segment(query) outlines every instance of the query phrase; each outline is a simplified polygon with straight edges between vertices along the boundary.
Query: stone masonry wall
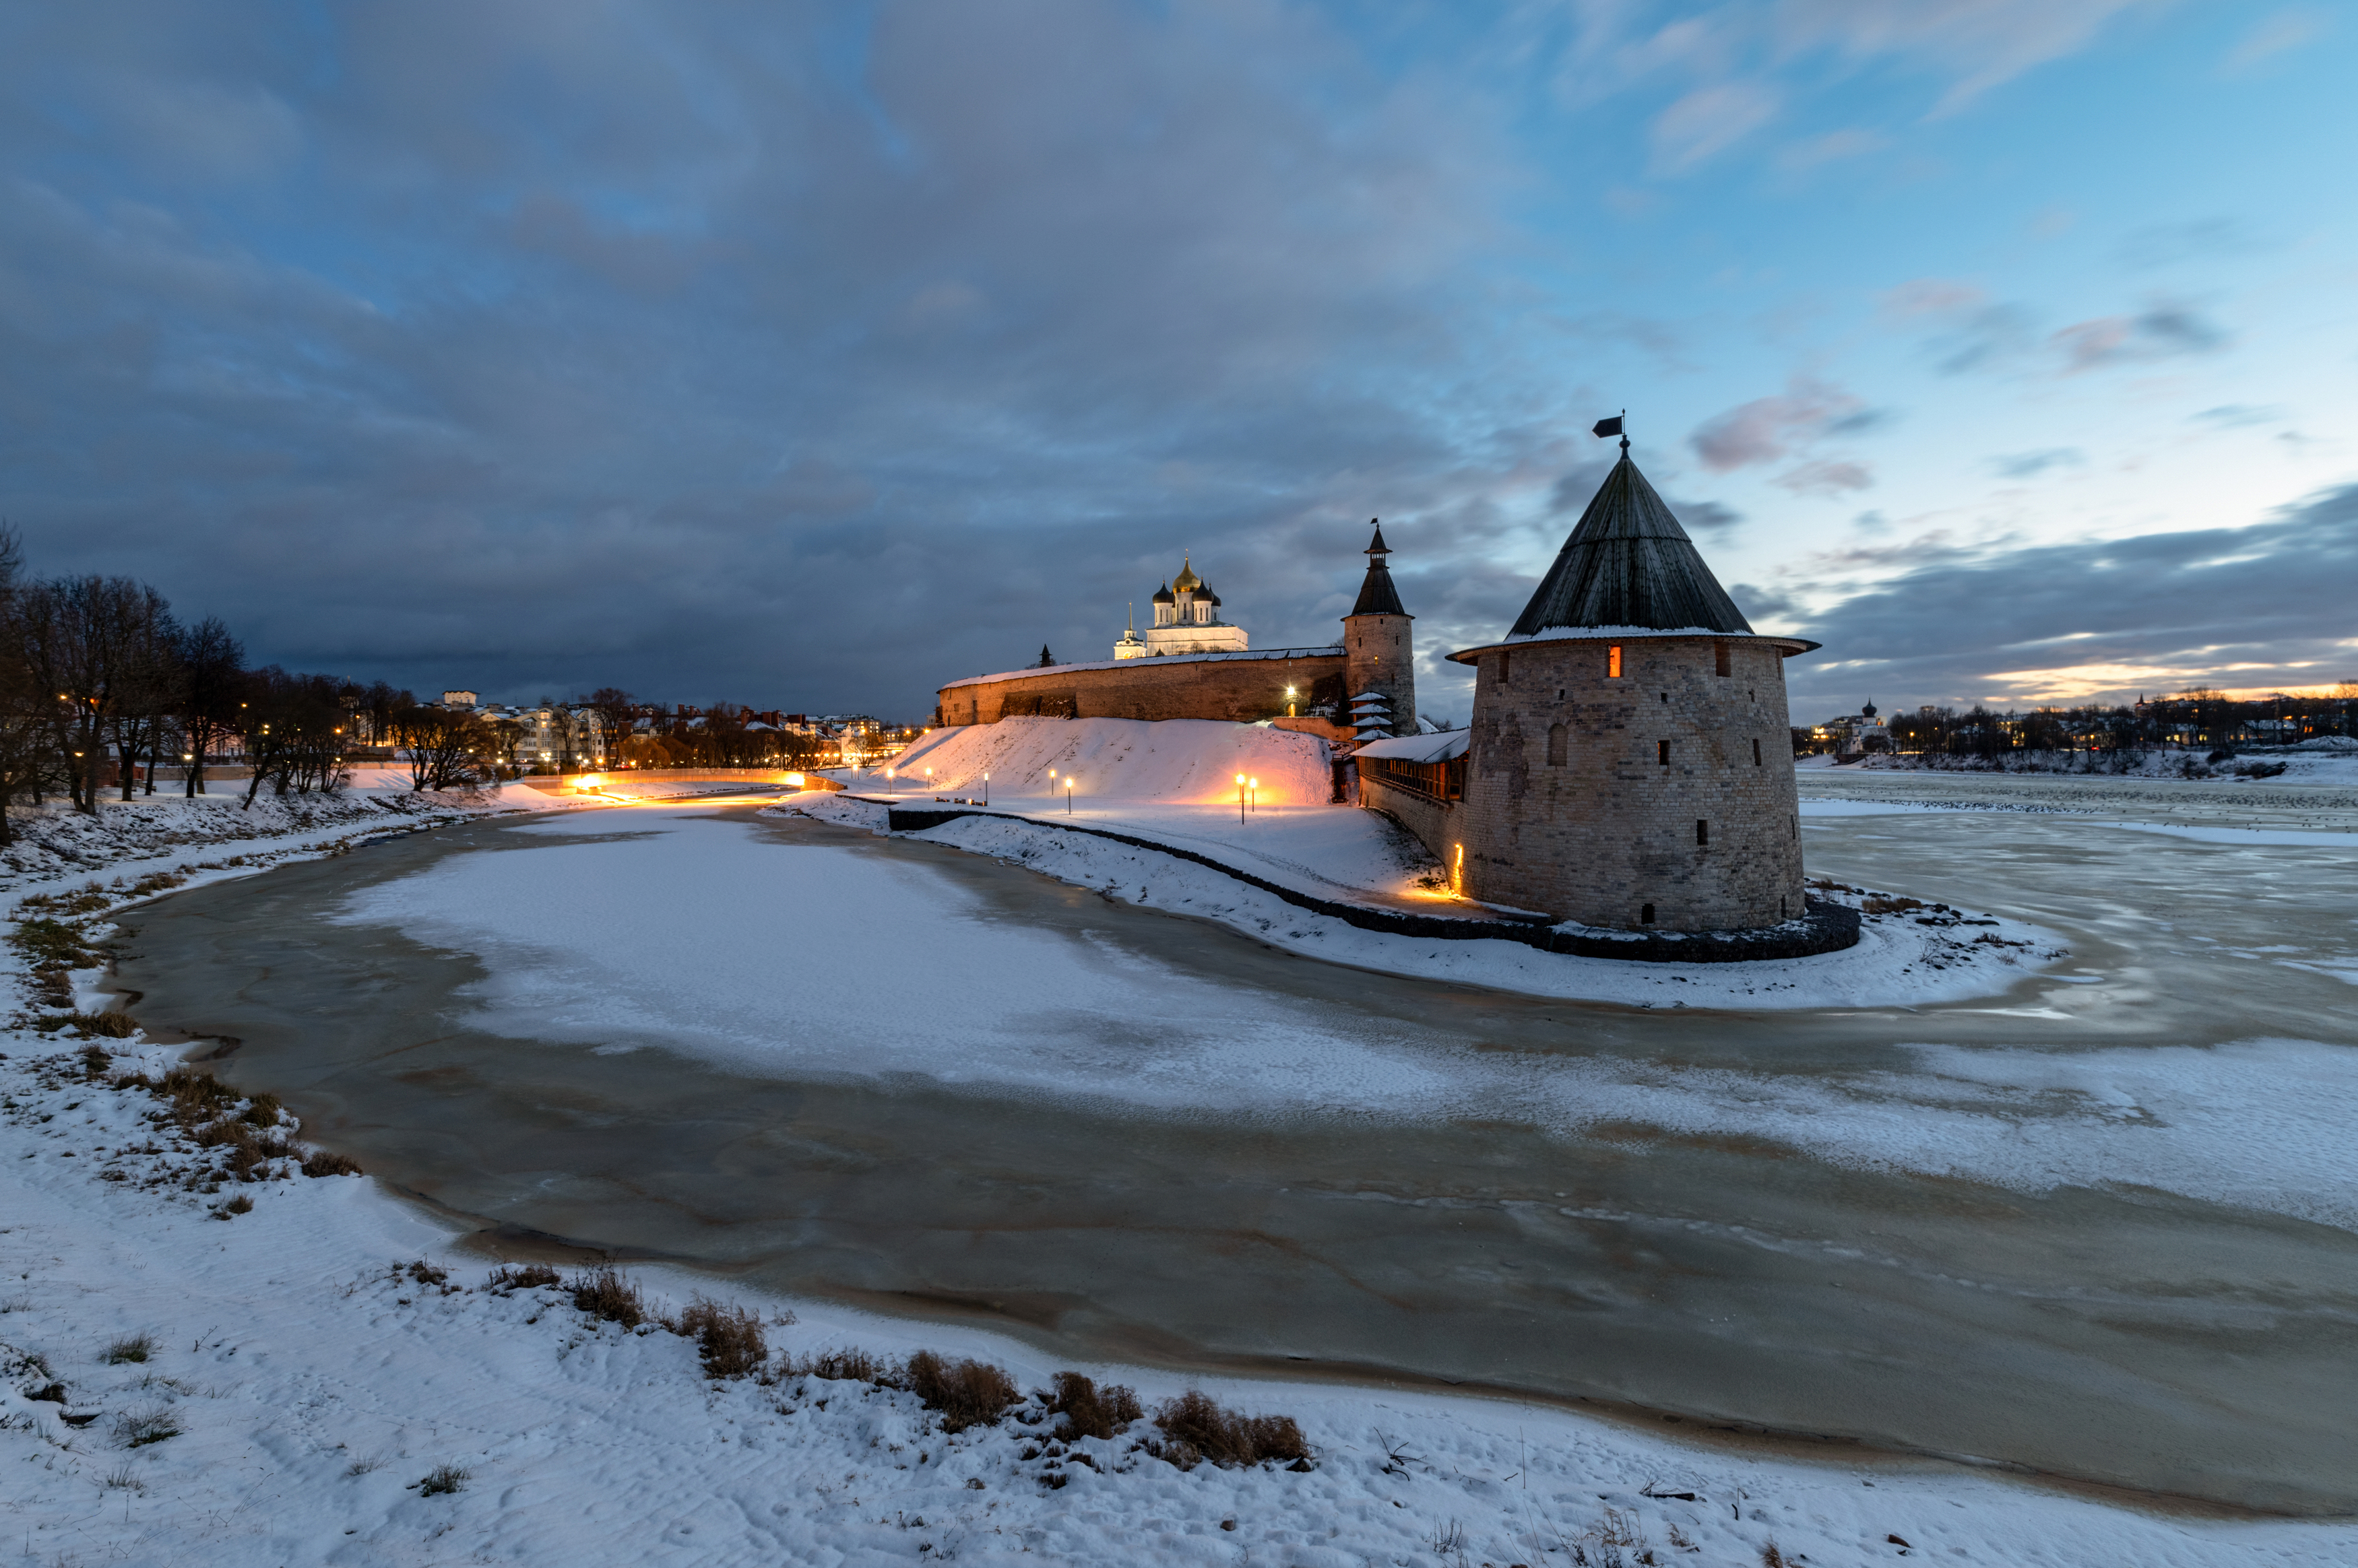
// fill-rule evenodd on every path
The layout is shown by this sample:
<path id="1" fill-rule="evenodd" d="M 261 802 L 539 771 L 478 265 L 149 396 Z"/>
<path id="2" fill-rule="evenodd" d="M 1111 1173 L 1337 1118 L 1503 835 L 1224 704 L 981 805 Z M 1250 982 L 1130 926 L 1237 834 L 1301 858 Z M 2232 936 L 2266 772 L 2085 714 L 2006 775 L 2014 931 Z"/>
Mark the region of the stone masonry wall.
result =
<path id="1" fill-rule="evenodd" d="M 1346 616 L 1344 645 L 1348 662 L 1345 695 L 1346 701 L 1369 691 L 1380 692 L 1390 703 L 1394 735 L 1412 735 L 1420 730 L 1416 713 L 1412 635 L 1412 617 L 1386 614 Z"/>
<path id="2" fill-rule="evenodd" d="M 1609 643 L 1582 639 L 1527 643 L 1479 654 L 1466 800 L 1456 815 L 1466 848 L 1466 891 L 1479 900 L 1604 927 L 1644 929 L 1643 906 L 1653 905 L 1653 930 L 1694 931 L 1764 927 L 1803 914 L 1805 896 L 1782 656 L 1770 643 L 1742 638 L 1633 638 L 1622 643 L 1624 676 L 1607 676 Z M 1729 674 L 1716 674 L 1722 648 Z"/>
<path id="3" fill-rule="evenodd" d="M 1390 816 L 1422 843 L 1446 869 L 1451 866 L 1456 847 L 1462 839 L 1457 804 L 1436 801 L 1418 793 L 1388 784 L 1380 776 L 1363 766 L 1358 772 L 1360 806 Z"/>
<path id="4" fill-rule="evenodd" d="M 939 722 L 947 726 L 992 723 L 1012 715 L 1148 719 L 1196 719 L 1249 723 L 1286 714 L 1286 687 L 1295 687 L 1297 705 L 1308 707 L 1313 690 L 1324 680 L 1327 698 L 1341 686 L 1347 660 L 1338 654 L 1307 654 L 1295 657 L 1219 659 L 1139 658 L 1110 667 L 1056 667 L 1011 675 L 1002 679 L 947 686 L 939 691 Z"/>

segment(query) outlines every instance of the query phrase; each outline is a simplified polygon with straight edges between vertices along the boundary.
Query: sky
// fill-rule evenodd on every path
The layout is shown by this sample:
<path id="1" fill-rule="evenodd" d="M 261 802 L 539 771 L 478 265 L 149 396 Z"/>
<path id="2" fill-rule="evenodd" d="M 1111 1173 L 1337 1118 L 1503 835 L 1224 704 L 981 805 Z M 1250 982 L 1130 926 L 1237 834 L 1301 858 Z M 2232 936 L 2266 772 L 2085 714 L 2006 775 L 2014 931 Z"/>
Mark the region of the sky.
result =
<path id="1" fill-rule="evenodd" d="M 2347 153 L 2358 141 L 2358 7 L 2201 0 L 1653 0 L 730 5 L 416 4 L 0 5 L 0 510 L 38 573 L 127 572 L 240 631 L 254 661 L 522 701 L 619 685 L 648 699 L 926 719 L 940 682 L 1036 660 L 1107 658 L 1125 620 L 1189 556 L 1258 647 L 1329 643 L 1357 589 L 1368 518 L 1380 516 L 1420 649 L 1426 712 L 1463 721 L 1466 680 L 1441 654 L 1494 639 L 1513 621 L 1611 460 L 1592 422 L 1627 408 L 1634 453 L 1756 626 L 1825 644 L 1789 665 L 1795 719 L 1920 704 L 2063 705 L 2207 685 L 2254 692 L 2358 679 L 2358 217 Z"/>

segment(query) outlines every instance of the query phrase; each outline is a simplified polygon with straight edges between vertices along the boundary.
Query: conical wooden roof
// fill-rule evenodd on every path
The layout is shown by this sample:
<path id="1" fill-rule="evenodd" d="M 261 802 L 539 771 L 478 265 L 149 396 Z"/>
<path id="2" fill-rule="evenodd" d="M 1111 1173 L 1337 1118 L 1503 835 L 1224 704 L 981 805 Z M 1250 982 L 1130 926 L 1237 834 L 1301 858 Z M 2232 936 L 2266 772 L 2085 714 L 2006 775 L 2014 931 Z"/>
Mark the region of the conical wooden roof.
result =
<path id="1" fill-rule="evenodd" d="M 1625 452 L 1606 477 L 1509 634 L 1525 638 L 1558 627 L 1639 627 L 1664 630 L 1694 628 L 1750 635 L 1752 628 L 1704 561 L 1671 512 Z"/>
<path id="2" fill-rule="evenodd" d="M 1372 542 L 1365 552 L 1369 557 L 1368 568 L 1357 600 L 1347 618 L 1362 615 L 1385 614 L 1407 617 L 1384 558 L 1390 553 L 1382 537 L 1379 527 L 1371 522 L 1374 531 Z"/>

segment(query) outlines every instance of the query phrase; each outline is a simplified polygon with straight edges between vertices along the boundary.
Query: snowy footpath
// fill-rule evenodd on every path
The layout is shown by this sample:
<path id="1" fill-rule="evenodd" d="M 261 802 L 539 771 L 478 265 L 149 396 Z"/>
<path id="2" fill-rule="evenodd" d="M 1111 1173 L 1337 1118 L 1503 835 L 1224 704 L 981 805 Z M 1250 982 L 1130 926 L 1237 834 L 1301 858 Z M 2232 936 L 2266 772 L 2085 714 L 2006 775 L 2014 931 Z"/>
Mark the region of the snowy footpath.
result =
<path id="1" fill-rule="evenodd" d="M 0 1069 L 0 1528 L 27 1563 L 207 1564 L 1113 1563 L 1274 1564 L 1859 1564 L 1924 1559 L 1996 1565 L 2337 1564 L 2358 1560 L 2358 1525 L 2145 1511 L 1944 1465 L 1838 1451 L 1815 1462 L 1735 1434 L 1683 1439 L 1554 1408 L 1435 1392 L 1206 1379 L 1109 1367 L 1064 1368 L 990 1335 L 745 1296 L 722 1283 L 647 1268 L 594 1292 L 587 1270 L 495 1271 L 431 1215 L 352 1175 L 296 1173 L 306 1151 L 278 1109 L 165 1081 L 174 1053 L 120 1039 L 66 1045 L 12 1033 Z M 1168 1400 L 1192 1389 L 1240 1417 L 1292 1418 L 1306 1458 L 1226 1464 L 1197 1456 L 1155 1422 Z M 958 1430 L 954 1406 L 932 1409 L 894 1368 L 921 1349 L 1006 1370 L 1014 1402 Z M 1047 1406 L 1061 1370 L 1134 1389 L 1143 1413 L 1090 1434 Z"/>

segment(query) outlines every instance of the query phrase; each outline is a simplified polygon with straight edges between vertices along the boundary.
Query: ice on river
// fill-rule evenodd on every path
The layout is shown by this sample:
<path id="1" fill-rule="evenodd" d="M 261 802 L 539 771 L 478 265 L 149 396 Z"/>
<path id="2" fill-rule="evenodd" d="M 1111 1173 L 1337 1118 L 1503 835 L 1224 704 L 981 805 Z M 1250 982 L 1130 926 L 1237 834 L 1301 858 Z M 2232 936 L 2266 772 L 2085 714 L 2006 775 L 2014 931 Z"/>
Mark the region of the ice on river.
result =
<path id="1" fill-rule="evenodd" d="M 604 1050 L 668 1047 L 782 1078 L 913 1077 L 976 1094 L 1051 1097 L 1153 1114 L 1258 1118 L 1515 1119 L 1569 1134 L 1605 1121 L 1777 1140 L 1831 1162 L 1977 1179 L 2031 1192 L 2071 1185 L 2148 1187 L 2358 1229 L 2358 1158 L 2345 1134 L 2358 1116 L 2358 1050 L 2301 1040 L 2254 1040 L 2212 1046 L 2056 1049 L 1898 1045 L 1874 1069 L 1731 1069 L 1611 1055 L 1497 1054 L 1418 1026 L 1185 971 L 1124 946 L 1110 931 L 1079 937 L 1004 918 L 967 885 L 927 867 L 846 847 L 783 844 L 700 808 L 565 817 L 513 831 L 534 846 L 469 851 L 350 897 L 337 919 L 397 928 L 416 942 L 476 955 L 488 974 L 462 992 L 478 1011 L 466 1022 L 494 1033 Z"/>

